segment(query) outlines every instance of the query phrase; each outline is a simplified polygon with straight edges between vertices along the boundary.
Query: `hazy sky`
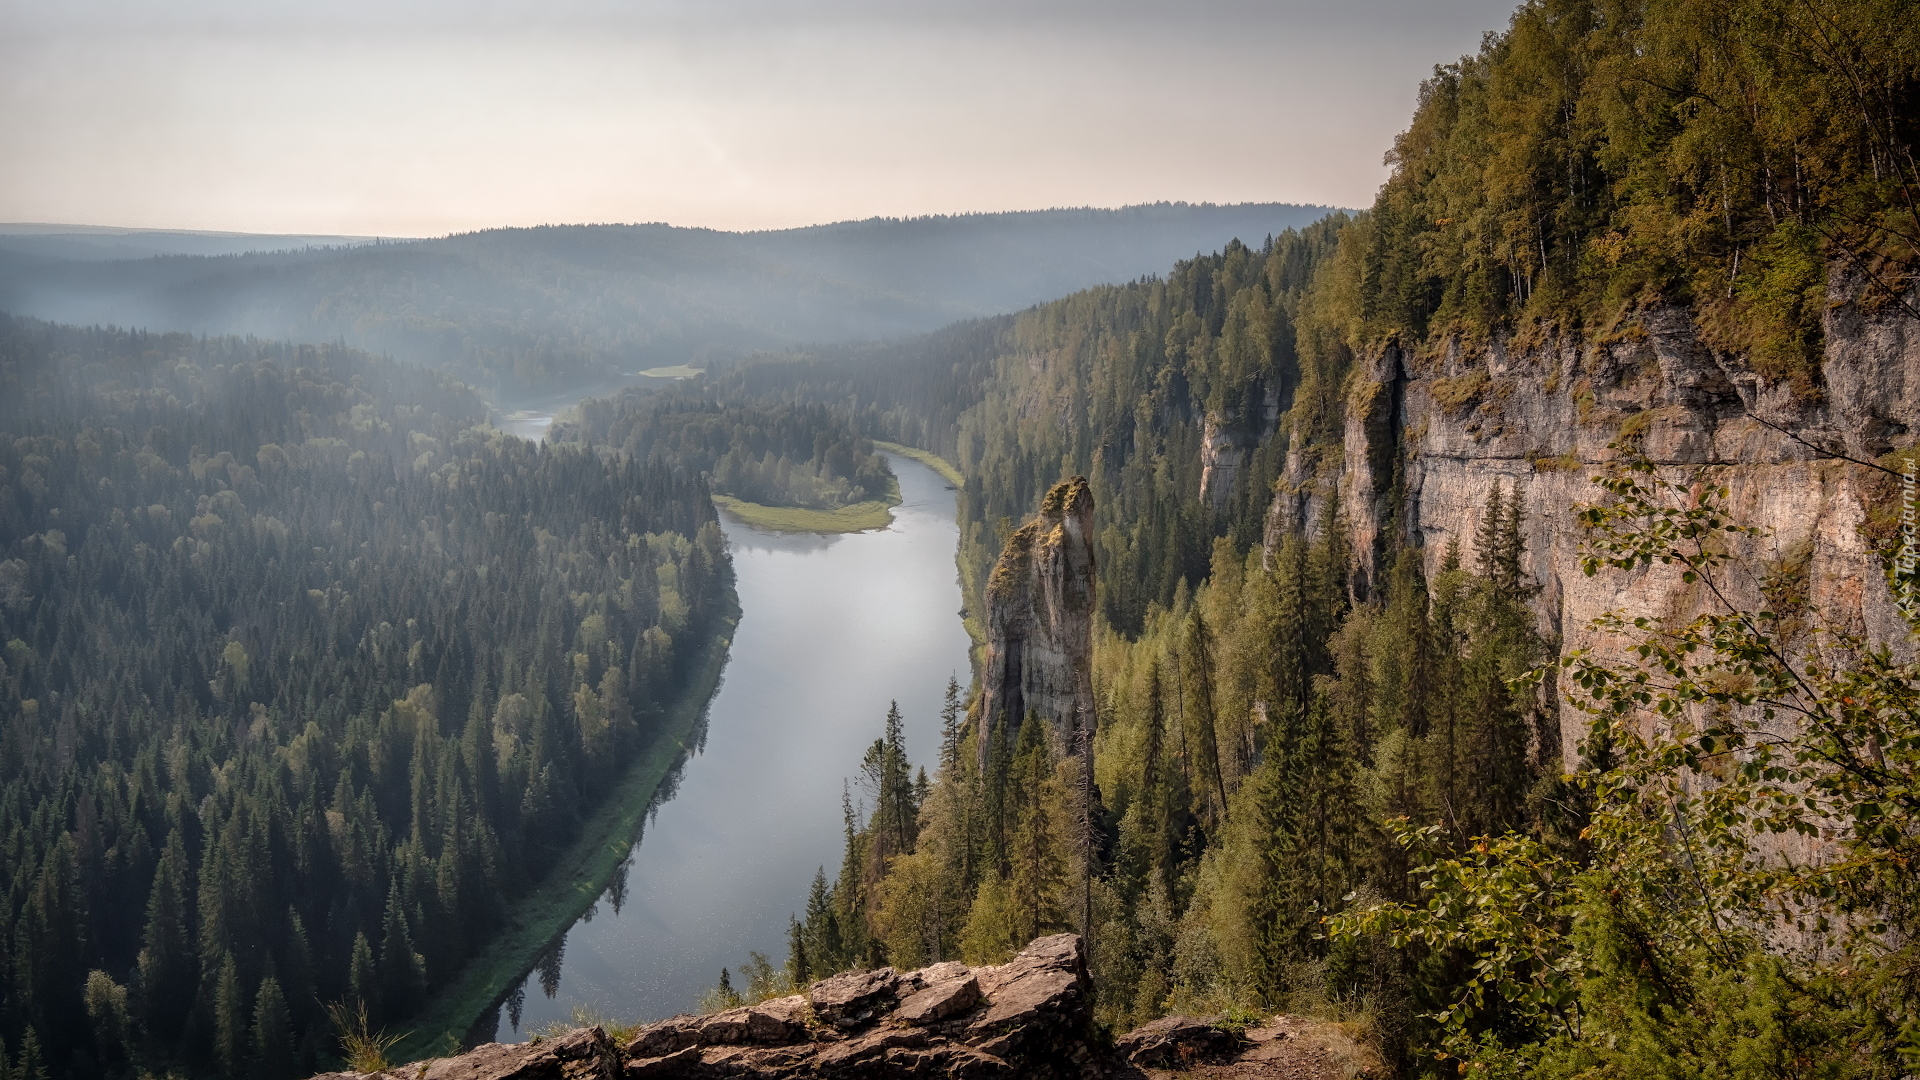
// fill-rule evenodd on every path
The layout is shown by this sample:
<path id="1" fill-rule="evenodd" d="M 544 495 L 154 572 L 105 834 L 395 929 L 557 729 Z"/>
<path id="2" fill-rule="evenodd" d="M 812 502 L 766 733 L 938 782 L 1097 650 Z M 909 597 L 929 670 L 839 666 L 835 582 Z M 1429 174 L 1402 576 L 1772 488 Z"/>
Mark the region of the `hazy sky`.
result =
<path id="1" fill-rule="evenodd" d="M 1476 48 L 1483 31 L 1504 27 L 1515 0 L 1234 0 L 1095 3 L 1090 0 L 704 0 L 0 0 L 0 219 L 170 228 L 406 235 L 542 222 L 657 221 L 735 229 L 788 226 L 859 217 L 1178 200 L 1367 204 L 1385 172 L 1381 159 L 1432 67 Z"/>

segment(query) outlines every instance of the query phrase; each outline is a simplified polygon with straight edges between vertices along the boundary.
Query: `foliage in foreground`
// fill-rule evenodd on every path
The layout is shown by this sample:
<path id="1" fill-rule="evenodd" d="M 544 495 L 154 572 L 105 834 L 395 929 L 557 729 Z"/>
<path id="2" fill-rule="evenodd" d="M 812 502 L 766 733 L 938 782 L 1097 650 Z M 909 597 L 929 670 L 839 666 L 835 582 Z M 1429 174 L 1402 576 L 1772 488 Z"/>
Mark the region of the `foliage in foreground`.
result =
<path id="1" fill-rule="evenodd" d="M 1584 765 L 1572 784 L 1591 817 L 1575 845 L 1556 845 L 1518 833 L 1484 837 L 1461 855 L 1436 850 L 1434 828 L 1396 822 L 1397 840 L 1422 864 L 1413 873 L 1424 901 L 1373 904 L 1334 917 L 1335 940 L 1382 938 L 1394 948 L 1464 961 L 1465 978 L 1429 1017 L 1440 1028 L 1435 1051 L 1485 1076 L 1899 1077 L 1920 1066 L 1920 866 L 1920 666 L 1813 620 L 1777 582 L 1762 583 L 1774 604 L 1756 612 L 1735 606 L 1726 538 L 1753 531 L 1733 520 L 1723 505 L 1727 492 L 1704 473 L 1673 480 L 1640 458 L 1599 478 L 1612 498 L 1580 510 L 1589 534 L 1584 569 L 1642 572 L 1659 563 L 1712 596 L 1715 608 L 1685 623 L 1608 615 L 1597 625 L 1631 644 L 1620 661 L 1583 649 L 1560 660 L 1570 701 L 1593 719 Z"/>

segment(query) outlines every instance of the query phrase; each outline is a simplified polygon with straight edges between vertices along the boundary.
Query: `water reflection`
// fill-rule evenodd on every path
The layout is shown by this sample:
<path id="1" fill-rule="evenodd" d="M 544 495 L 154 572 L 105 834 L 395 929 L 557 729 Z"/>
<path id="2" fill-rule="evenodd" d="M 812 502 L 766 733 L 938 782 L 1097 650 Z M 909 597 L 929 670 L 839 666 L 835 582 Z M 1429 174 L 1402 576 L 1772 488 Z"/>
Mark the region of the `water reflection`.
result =
<path id="1" fill-rule="evenodd" d="M 950 674 L 966 675 L 968 640 L 958 615 L 961 601 L 955 570 L 955 492 L 938 474 L 910 460 L 890 456 L 904 495 L 891 529 L 846 535 L 769 534 L 726 520 L 743 614 L 723 681 L 695 743 L 657 793 L 639 839 L 590 914 L 579 920 L 503 998 L 508 1025 L 501 1027 L 498 1008 L 475 1028 L 472 1038 L 521 1038 L 582 1008 L 617 1019 L 653 1019 L 692 1009 L 726 966 L 737 972 L 751 951 L 784 957 L 787 918 L 801 907 L 816 867 L 839 864 L 842 785 L 879 729 L 890 701 L 897 700 L 906 719 L 909 754 L 916 763 L 930 763 L 936 750 L 939 702 Z"/>

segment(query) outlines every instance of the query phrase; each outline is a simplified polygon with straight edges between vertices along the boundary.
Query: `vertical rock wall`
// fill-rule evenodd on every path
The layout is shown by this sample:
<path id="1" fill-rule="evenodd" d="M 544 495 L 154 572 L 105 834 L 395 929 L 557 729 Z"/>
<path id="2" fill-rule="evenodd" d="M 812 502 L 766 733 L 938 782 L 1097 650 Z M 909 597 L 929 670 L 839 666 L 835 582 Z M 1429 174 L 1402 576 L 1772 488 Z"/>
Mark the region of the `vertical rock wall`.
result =
<path id="1" fill-rule="evenodd" d="M 1237 482 L 1256 451 L 1276 430 L 1281 412 L 1280 380 L 1271 377 L 1260 380 L 1248 391 L 1242 404 L 1220 415 L 1208 411 L 1202 419 L 1201 465 L 1201 496 L 1216 512 L 1225 508 Z"/>
<path id="2" fill-rule="evenodd" d="M 1287 532 L 1316 525 L 1314 506 L 1334 498 L 1351 541 L 1354 593 L 1366 597 L 1385 570 L 1381 562 L 1391 538 L 1403 533 L 1422 546 L 1430 576 L 1455 540 L 1469 563 L 1489 491 L 1496 484 L 1525 496 L 1526 571 L 1539 586 L 1539 626 L 1561 650 L 1618 646 L 1587 631 L 1588 621 L 1607 610 L 1687 618 L 1705 609 L 1710 598 L 1669 567 L 1585 577 L 1577 562 L 1581 537 L 1569 508 L 1602 495 L 1590 479 L 1613 454 L 1607 444 L 1626 435 L 1657 462 L 1680 466 L 1719 465 L 1736 513 L 1766 534 L 1738 543 L 1751 562 L 1801 579 L 1807 603 L 1823 622 L 1905 649 L 1908 635 L 1861 526 L 1899 496 L 1897 482 L 1879 472 L 1827 458 L 1754 418 L 1763 418 L 1819 446 L 1869 461 L 1912 443 L 1920 428 L 1920 325 L 1894 304 L 1869 313 L 1850 305 L 1837 284 L 1827 318 L 1822 392 L 1809 396 L 1763 379 L 1740 358 L 1705 346 L 1689 311 L 1678 307 L 1654 308 L 1603 339 L 1570 337 L 1451 346 L 1418 356 L 1390 347 L 1360 359 L 1349 385 L 1343 458 L 1336 469 L 1313 470 L 1294 449 L 1269 511 L 1269 549 Z M 1736 604 L 1761 604 L 1757 579 L 1735 572 L 1726 582 Z M 1561 716 L 1562 756 L 1570 762 L 1585 727 L 1570 710 Z"/>
<path id="3" fill-rule="evenodd" d="M 1005 546 L 986 585 L 986 652 L 982 667 L 983 699 L 980 717 L 983 735 L 990 735 L 1004 724 L 1015 730 L 1030 709 L 1046 720 L 1065 751 L 1077 747 L 1078 723 L 1094 723 L 1091 681 L 1092 633 L 1096 573 L 1093 534 L 1093 498 L 1086 478 L 1077 476 L 1054 486 L 1044 497 L 1039 515 L 1016 531 Z M 983 765 L 991 739 L 979 739 Z"/>

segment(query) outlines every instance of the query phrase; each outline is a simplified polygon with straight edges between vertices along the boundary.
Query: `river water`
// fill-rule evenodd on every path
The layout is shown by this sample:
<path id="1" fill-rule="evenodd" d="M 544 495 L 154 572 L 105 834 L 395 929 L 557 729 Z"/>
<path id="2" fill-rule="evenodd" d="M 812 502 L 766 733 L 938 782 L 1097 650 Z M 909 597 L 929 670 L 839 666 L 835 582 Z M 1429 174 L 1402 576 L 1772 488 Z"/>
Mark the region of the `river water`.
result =
<path id="1" fill-rule="evenodd" d="M 742 615 L 719 690 L 710 704 L 703 745 L 688 758 L 670 797 L 659 803 L 632 850 L 627 871 L 508 996 L 492 1038 L 515 1042 L 582 1007 L 608 1018 L 651 1020 L 690 1010 L 728 967 L 737 979 L 751 949 L 782 962 L 789 916 L 802 910 L 815 869 L 824 865 L 831 881 L 842 857 L 842 782 L 854 775 L 865 748 L 880 734 L 889 702 L 897 700 L 904 716 L 909 757 L 930 767 L 937 752 L 940 703 L 950 675 L 968 679 L 968 639 L 958 613 L 956 493 L 937 473 L 918 463 L 889 454 L 904 497 L 888 530 L 834 536 L 764 533 L 721 514 L 733 557 Z"/>

